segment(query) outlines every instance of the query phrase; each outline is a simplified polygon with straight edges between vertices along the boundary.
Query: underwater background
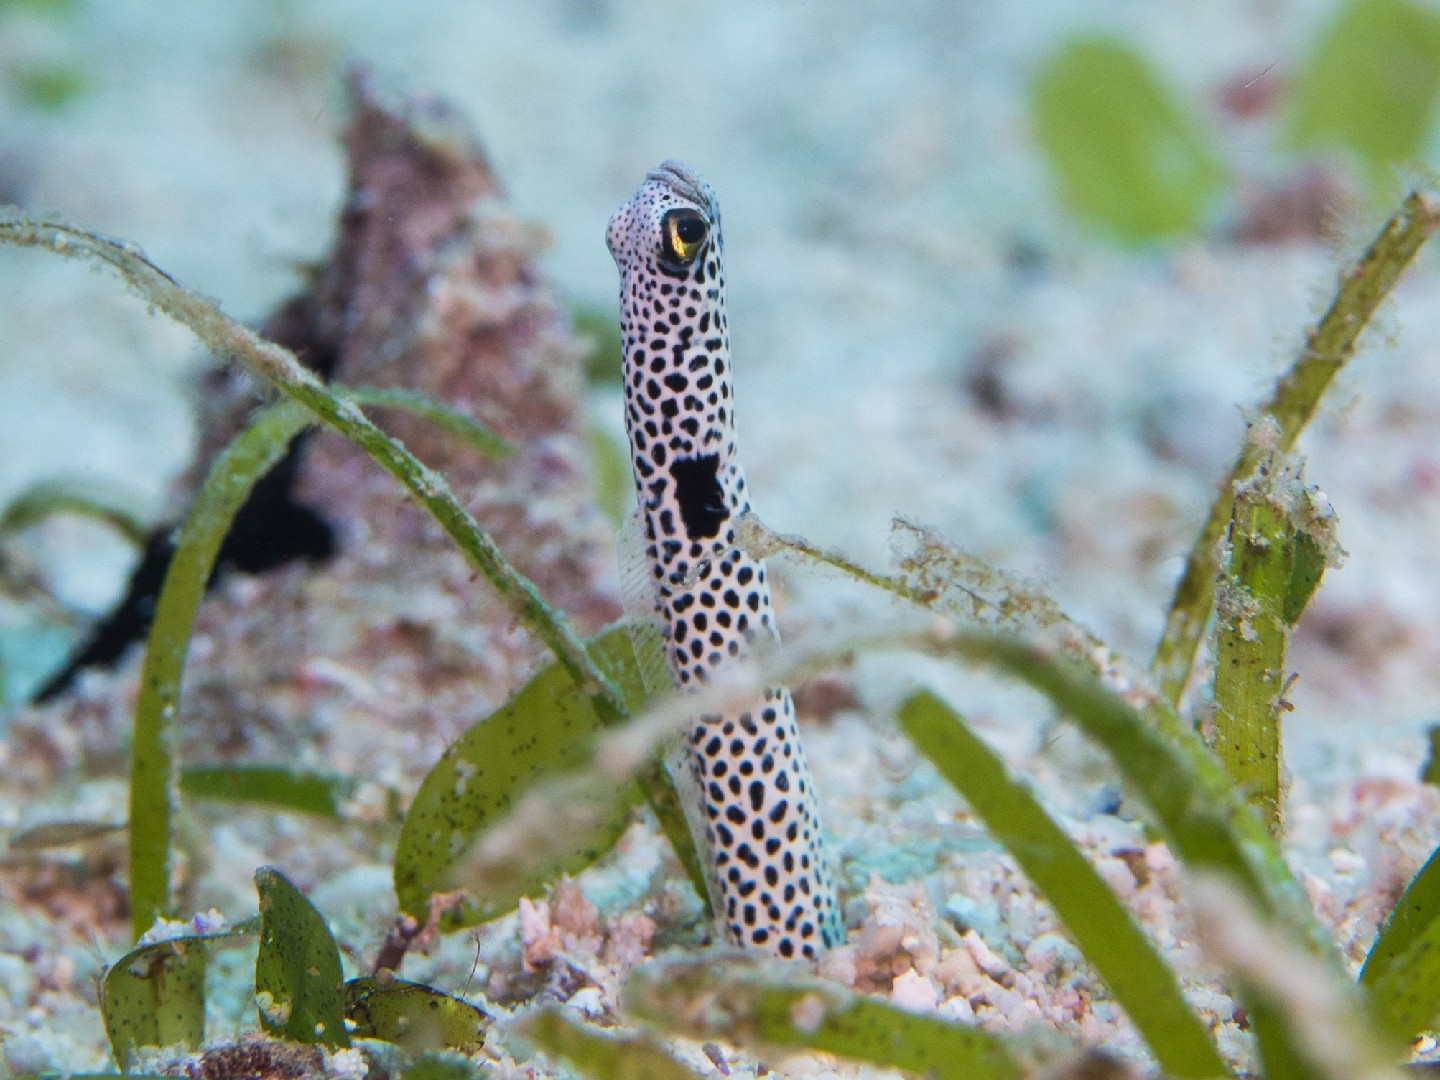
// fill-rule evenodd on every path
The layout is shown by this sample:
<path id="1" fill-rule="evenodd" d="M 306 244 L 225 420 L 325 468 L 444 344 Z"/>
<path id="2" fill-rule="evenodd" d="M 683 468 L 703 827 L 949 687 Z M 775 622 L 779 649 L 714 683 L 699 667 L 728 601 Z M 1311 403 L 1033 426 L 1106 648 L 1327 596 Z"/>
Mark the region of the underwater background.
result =
<path id="1" fill-rule="evenodd" d="M 723 206 L 740 437 L 757 511 L 770 527 L 884 566 L 897 514 L 1036 583 L 1110 646 L 1146 665 L 1187 552 L 1256 408 L 1332 297 L 1338 273 L 1436 159 L 1440 8 L 1424 0 L 1010 3 L 988 0 L 676 3 L 651 0 L 180 3 L 172 0 L 0 0 L 0 201 L 137 244 L 168 275 L 258 327 L 328 259 L 346 196 L 347 78 L 390 100 L 431 99 L 478 139 L 547 288 L 593 346 L 575 394 L 588 468 L 612 481 L 623 438 L 613 326 L 617 280 L 603 237 L 607 218 L 661 159 L 679 157 L 707 176 Z M 1395 893 L 1440 838 L 1440 798 L 1419 779 L 1440 705 L 1440 287 L 1434 250 L 1422 250 L 1300 442 L 1306 476 L 1337 511 L 1344 565 L 1331 568 L 1292 641 L 1285 738 L 1290 838 L 1314 900 L 1355 961 Z M 45 488 L 85 490 L 143 530 L 175 523 L 186 505 L 175 485 L 194 464 L 214 360 L 110 277 L 47 253 L 0 248 L 0 510 Z M 886 724 L 893 700 L 916 681 L 939 688 L 1100 847 L 1143 844 L 1141 826 L 1075 734 L 1057 730 L 1046 706 L 992 680 L 927 663 L 866 658 L 848 671 L 805 735 L 853 897 L 874 884 L 870 909 L 955 910 L 960 924 L 1033 942 L 1047 931 L 1031 907 L 1011 908 L 995 850 L 971 830 L 973 896 L 932 878 L 957 803 Z M 142 545 L 123 529 L 76 514 L 0 523 L 0 830 L 60 819 L 123 820 L 124 781 L 66 742 L 66 725 L 29 704 L 124 594 Z M 0 1043 L 14 1073 L 102 1066 L 107 1053 L 88 978 L 119 953 L 122 933 L 65 916 L 54 875 L 12 855 L 0 926 Z M 221 867 L 197 897 L 238 918 L 255 865 L 278 857 L 306 887 L 326 884 L 358 950 L 373 946 L 394 910 L 387 869 L 361 841 L 313 862 L 300 827 L 279 820 L 251 826 L 203 818 Z M 304 731 L 278 732 L 304 711 L 280 676 L 244 699 L 277 728 L 254 746 L 329 766 L 339 760 L 407 797 L 440 747 L 479 717 L 472 713 L 348 751 L 344 709 Z M 352 596 L 354 624 L 315 624 L 285 647 L 331 657 L 372 625 L 443 624 L 466 577 L 458 568 L 428 595 L 382 579 Z M 786 638 L 875 618 L 876 605 L 839 578 L 783 560 L 775 569 Z M 619 611 L 621 592 L 608 548 L 624 508 L 611 490 L 583 526 L 603 595 L 591 614 Z M 624 907 L 665 864 L 654 837 L 633 839 L 596 902 Z M 83 676 L 64 693 L 123 702 L 138 662 L 132 649 L 115 675 Z M 317 678 L 356 693 L 402 698 L 419 684 L 359 685 L 379 670 L 322 670 Z M 537 656 L 513 642 L 489 670 L 476 710 Z M 1081 1021 L 1069 1033 L 1134 1047 L 1115 1010 Z M 963 997 L 927 968 L 932 990 L 901 985 L 922 1006 Z M 491 990 L 504 990 L 510 927 L 494 931 Z M 233 612 L 252 604 L 250 578 L 236 572 L 220 585 Z M 432 961 L 435 980 L 469 965 L 475 945 Z M 230 701 L 209 706 L 239 732 L 247 722 Z M 58 974 L 6 963 L 38 951 Z M 352 525 L 339 544 L 389 544 Z M 207 648 L 230 648 L 217 607 Z"/>

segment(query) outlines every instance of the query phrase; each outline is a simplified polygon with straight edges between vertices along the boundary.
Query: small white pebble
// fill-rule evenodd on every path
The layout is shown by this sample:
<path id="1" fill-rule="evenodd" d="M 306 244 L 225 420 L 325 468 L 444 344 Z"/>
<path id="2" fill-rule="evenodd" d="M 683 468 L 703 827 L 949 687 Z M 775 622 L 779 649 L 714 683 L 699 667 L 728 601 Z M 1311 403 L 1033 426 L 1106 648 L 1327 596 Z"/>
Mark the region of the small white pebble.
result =
<path id="1" fill-rule="evenodd" d="M 1124 901 L 1133 897 L 1136 887 L 1136 881 L 1127 864 L 1121 859 L 1111 856 L 1100 856 L 1094 860 L 1095 869 L 1117 895 Z"/>
<path id="2" fill-rule="evenodd" d="M 1054 931 L 1047 931 L 1034 939 L 1026 948 L 1025 959 L 1030 968 L 1043 975 L 1048 974 L 1060 966 L 1075 967 L 1080 961 L 1080 954 L 1077 948 L 1061 934 Z"/>
<path id="3" fill-rule="evenodd" d="M 551 931 L 550 910 L 548 904 L 538 904 L 523 897 L 519 903 L 522 948 L 525 965 L 531 968 L 548 962 L 554 958 L 554 940 Z"/>
<path id="4" fill-rule="evenodd" d="M 939 1000 L 939 993 L 934 983 L 928 978 L 912 970 L 896 977 L 892 985 L 892 1001 L 903 1008 L 921 1011 L 929 1011 L 935 1008 Z"/>
<path id="5" fill-rule="evenodd" d="M 1353 874 L 1364 869 L 1365 861 L 1359 854 L 1346 848 L 1331 849 L 1328 856 L 1331 866 L 1337 874 L 1344 875 Z"/>
<path id="6" fill-rule="evenodd" d="M 938 1014 L 943 1018 L 963 1024 L 973 1024 L 975 1020 L 975 1013 L 968 999 L 962 996 L 957 995 L 946 1000 L 938 1006 Z"/>
<path id="7" fill-rule="evenodd" d="M 352 1048 L 339 1050 L 327 1055 L 326 1072 L 337 1080 L 364 1080 L 368 1073 L 368 1066 L 364 1057 L 360 1050 Z"/>
<path id="8" fill-rule="evenodd" d="M 171 920 L 163 917 L 157 917 L 155 922 L 138 940 L 137 945 L 148 945 L 193 935 L 193 931 L 189 922 L 182 920 Z"/>
<path id="9" fill-rule="evenodd" d="M 973 931 L 969 931 L 963 936 L 962 941 L 981 971 L 993 977 L 998 977 L 1009 969 L 1008 963 L 990 949 L 988 945 Z"/>
<path id="10" fill-rule="evenodd" d="M 192 917 L 191 926 L 193 933 L 201 935 L 215 934 L 225 931 L 228 927 L 228 922 L 225 916 L 216 909 L 212 908 L 206 912 L 197 914 Z"/>
<path id="11" fill-rule="evenodd" d="M 26 1032 L 6 1039 L 4 1046 L 4 1058 L 0 1060 L 12 1070 L 20 1074 L 28 1073 L 39 1074 L 50 1068 L 52 1049 L 41 1034 L 37 1032 Z"/>
<path id="12" fill-rule="evenodd" d="M 1157 841 L 1148 845 L 1145 850 L 1145 857 L 1146 865 L 1152 875 L 1157 875 L 1170 872 L 1176 868 L 1177 864 L 1173 854 L 1165 844 Z"/>
<path id="13" fill-rule="evenodd" d="M 1034 1003 L 1029 1001 L 1020 993 L 994 982 L 987 990 L 986 998 L 990 1005 L 1003 1017 L 1011 1030 L 1019 1030 L 1030 1018 Z"/>
<path id="14" fill-rule="evenodd" d="M 791 1023 L 797 1031 L 804 1035 L 813 1035 L 825 1020 L 826 1010 L 824 1001 L 820 995 L 812 993 L 804 996 L 791 1007 L 790 1014 Z"/>
<path id="15" fill-rule="evenodd" d="M 585 987 L 571 996 L 567 1004 L 573 1009 L 592 1019 L 601 1016 L 604 1011 L 603 995 L 598 987 Z"/>

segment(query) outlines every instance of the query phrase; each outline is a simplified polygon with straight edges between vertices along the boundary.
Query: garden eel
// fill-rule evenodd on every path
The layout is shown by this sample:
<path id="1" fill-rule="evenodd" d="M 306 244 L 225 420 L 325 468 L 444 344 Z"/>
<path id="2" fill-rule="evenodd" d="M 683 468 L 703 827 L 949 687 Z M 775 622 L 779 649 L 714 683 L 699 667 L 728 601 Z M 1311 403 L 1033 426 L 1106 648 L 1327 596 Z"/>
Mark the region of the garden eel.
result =
<path id="1" fill-rule="evenodd" d="M 610 219 L 606 240 L 620 272 L 626 420 L 646 556 L 648 595 L 664 628 L 665 650 L 672 680 L 681 689 L 704 683 L 718 666 L 746 652 L 756 637 L 778 639 L 764 562 L 737 548 L 734 523 L 751 508 L 737 456 L 719 210 L 712 189 L 698 174 L 674 160 L 663 163 Z M 679 786 L 695 795 L 686 811 L 700 847 L 715 913 L 733 944 L 764 948 L 774 956 L 812 958 L 844 938 L 835 885 L 825 856 L 813 787 L 788 688 L 772 687 L 750 707 L 696 718 L 683 741 Z"/>

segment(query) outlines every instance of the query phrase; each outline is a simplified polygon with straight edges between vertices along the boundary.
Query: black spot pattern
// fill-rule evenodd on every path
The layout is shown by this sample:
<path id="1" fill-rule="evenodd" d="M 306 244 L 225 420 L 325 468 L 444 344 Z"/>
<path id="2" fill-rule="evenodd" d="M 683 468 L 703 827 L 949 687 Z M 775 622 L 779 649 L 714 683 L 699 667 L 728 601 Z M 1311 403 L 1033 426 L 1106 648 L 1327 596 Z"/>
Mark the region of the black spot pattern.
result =
<path id="1" fill-rule="evenodd" d="M 750 507 L 736 452 L 719 208 L 705 180 L 678 162 L 666 161 L 610 219 L 606 241 L 621 273 L 621 318 L 625 352 L 626 421 L 649 561 L 657 584 L 657 607 L 667 630 L 669 664 L 678 685 L 702 683 L 716 666 L 744 653 L 755 635 L 777 636 L 765 566 L 734 546 L 734 521 Z M 836 890 L 824 852 L 815 799 L 788 689 L 772 688 L 749 710 L 700 718 L 689 732 L 687 755 L 695 785 L 703 795 L 711 888 L 718 918 L 732 941 L 784 957 L 811 957 L 844 940 Z M 661 218 L 672 209 L 694 209 L 709 223 L 708 234 L 687 265 L 663 258 Z"/>
<path id="2" fill-rule="evenodd" d="M 715 454 L 706 454 L 693 458 L 676 458 L 669 469 L 675 484 L 675 496 L 679 503 L 682 521 L 688 538 L 692 540 L 715 538 L 729 516 L 729 509 L 719 479 L 719 457 Z M 656 464 L 662 463 L 663 446 L 656 446 Z"/>

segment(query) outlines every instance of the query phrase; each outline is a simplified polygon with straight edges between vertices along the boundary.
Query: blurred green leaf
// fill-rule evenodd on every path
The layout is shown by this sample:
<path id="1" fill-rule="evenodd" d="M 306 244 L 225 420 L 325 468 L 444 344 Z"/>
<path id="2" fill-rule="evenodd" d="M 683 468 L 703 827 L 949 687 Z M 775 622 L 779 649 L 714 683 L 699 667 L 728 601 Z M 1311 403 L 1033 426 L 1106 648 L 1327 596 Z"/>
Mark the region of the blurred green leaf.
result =
<path id="1" fill-rule="evenodd" d="M 1199 650 L 1214 609 L 1217 576 L 1216 551 L 1230 521 L 1237 486 L 1251 479 L 1261 459 L 1271 452 L 1289 453 L 1338 373 L 1356 353 L 1360 339 L 1380 305 L 1415 258 L 1421 246 L 1440 228 L 1440 204 L 1430 195 L 1417 191 L 1410 193 L 1362 256 L 1341 273 L 1339 289 L 1319 323 L 1310 331 L 1293 365 L 1278 379 L 1267 400 L 1253 412 L 1257 417 L 1228 477 L 1218 487 L 1218 494 L 1187 558 L 1167 616 L 1165 629 L 1150 666 L 1168 704 L 1178 707 L 1188 687 Z M 1260 438 L 1256 427 L 1274 422 L 1279 429 Z"/>
<path id="2" fill-rule="evenodd" d="M 1326 1074 L 1315 1070 L 1313 1063 L 1307 1056 L 1304 1043 L 1280 1005 L 1253 987 L 1242 982 L 1240 986 L 1241 999 L 1245 1005 L 1249 1026 L 1255 1036 L 1261 1067 L 1259 1074 L 1267 1080 L 1324 1080 Z"/>
<path id="3" fill-rule="evenodd" d="M 1105 38 L 1078 38 L 1068 43 L 1037 75 L 1031 86 L 1030 109 L 1035 135 L 1057 179 L 1066 205 L 1080 218 L 1126 244 L 1137 245 L 1195 230 L 1226 177 L 1199 123 L 1182 107 L 1148 63 L 1125 43 Z"/>
<path id="4" fill-rule="evenodd" d="M 1381 188 L 1393 182 L 1389 169 L 1419 157 L 1424 152 L 1434 121 L 1437 93 L 1440 89 L 1440 13 L 1433 5 L 1405 0 L 1350 0 L 1320 37 L 1296 80 L 1290 138 L 1296 147 L 1339 146 L 1352 151 L 1369 168 L 1371 181 Z"/>
<path id="5" fill-rule="evenodd" d="M 72 820 L 51 822 L 24 829 L 11 836 L 7 847 L 15 851 L 38 851 L 79 844 L 124 830 L 126 825 L 99 821 Z"/>
<path id="6" fill-rule="evenodd" d="M 681 1063 L 652 1039 L 642 1035 L 617 1036 L 571 1020 L 555 1006 L 545 1006 L 515 1024 L 516 1035 L 535 1043 L 548 1053 L 566 1058 L 579 1072 L 599 1080 L 701 1080 L 700 1075 Z"/>
<path id="7" fill-rule="evenodd" d="M 475 1065 L 457 1054 L 428 1054 L 421 1057 L 406 1068 L 401 1075 L 402 1080 L 477 1080 L 490 1074 L 484 1073 Z"/>
<path id="8" fill-rule="evenodd" d="M 212 944 L 252 936 L 257 928 L 253 920 L 214 933 L 183 935 L 160 942 L 141 945 L 126 954 L 107 969 L 102 983 L 100 1006 L 105 1029 L 115 1061 L 122 1070 L 128 1067 L 134 1051 L 141 1047 L 183 1045 L 193 1049 L 204 1041 L 206 949 Z"/>
<path id="9" fill-rule="evenodd" d="M 594 739 L 602 724 L 590 697 L 565 668 L 553 663 L 534 677 L 518 694 L 450 745 L 422 783 L 402 827 L 394 863 L 395 886 L 401 909 L 425 923 L 433 894 L 454 888 L 451 876 L 479 834 L 502 819 L 527 790 L 542 779 L 577 768 L 589 760 Z M 637 708 L 645 696 L 626 631 L 617 626 L 589 644 L 591 656 Z M 523 896 L 536 894 L 554 878 L 548 873 L 466 901 L 446 914 L 441 926 L 447 930 L 462 929 L 505 913 Z M 619 838 L 628 817 L 626 793 L 619 792 L 608 813 L 598 820 L 585 845 L 554 872 L 575 872 L 592 863 Z"/>
<path id="10" fill-rule="evenodd" d="M 483 1047 L 490 1018 L 477 1007 L 427 986 L 399 979 L 368 976 L 348 981 L 343 988 L 346 1019 L 355 1038 L 378 1039 L 392 1043 L 417 1056 L 436 1051 L 453 1050 L 466 1054 L 476 1053 Z"/>
<path id="11" fill-rule="evenodd" d="M 1242 1005 L 1255 1040 L 1260 1069 L 1245 1072 L 1269 1080 L 1353 1080 L 1360 1077 L 1397 1080 L 1404 1074 L 1393 1066 L 1404 1045 L 1388 1039 L 1371 1021 L 1365 997 L 1336 963 L 1317 955 L 1260 914 L 1227 880 L 1202 873 L 1188 882 L 1187 901 L 1193 923 L 1193 938 L 1207 961 L 1216 966 Z"/>
<path id="12" fill-rule="evenodd" d="M 176 753 L 180 687 L 194 621 L 219 552 L 235 516 L 257 482 L 284 456 L 293 438 L 311 422 L 306 411 L 288 402 L 265 408 L 216 458 L 180 531 L 156 605 L 141 672 L 131 752 L 130 803 L 130 860 L 132 924 L 137 937 L 170 908 L 171 817 L 178 779 Z"/>
<path id="13" fill-rule="evenodd" d="M 87 81 L 82 70 L 76 64 L 60 61 L 30 63 L 16 67 L 9 75 L 18 97 L 27 104 L 44 112 L 58 111 L 79 98 L 87 88 Z"/>
<path id="14" fill-rule="evenodd" d="M 135 1051 L 141 1047 L 183 1045 L 194 1050 L 204 1041 L 206 955 L 202 944 L 189 938 L 144 946 L 131 951 L 107 970 L 102 988 L 102 1014 L 115 1061 L 121 1069 L 127 1068 Z"/>
<path id="15" fill-rule="evenodd" d="M 1409 1038 L 1431 1025 L 1440 1013 L 1440 851 L 1435 852 L 1415 876 L 1387 918 L 1368 955 L 1360 976 L 1361 985 L 1368 989 L 1376 1015 L 1399 1037 Z"/>
<path id="16" fill-rule="evenodd" d="M 1427 728 L 1428 755 L 1421 769 L 1420 778 L 1422 782 L 1432 785 L 1440 785 L 1440 723 Z"/>
<path id="17" fill-rule="evenodd" d="M 634 501 L 634 489 L 630 461 L 624 449 L 606 431 L 593 426 L 585 433 L 596 487 L 596 500 L 608 519 L 618 527 L 623 525 Z"/>
<path id="18" fill-rule="evenodd" d="M 1317 590 L 1327 565 L 1327 555 L 1312 534 L 1303 530 L 1296 533 L 1294 538 L 1295 550 L 1292 555 L 1293 565 L 1285 594 L 1281 617 L 1293 628 L 1298 622 L 1305 609 Z"/>
<path id="19" fill-rule="evenodd" d="M 216 764 L 184 766 L 181 771 L 180 790 L 184 795 L 194 798 L 237 801 L 340 819 L 343 805 L 353 795 L 357 785 L 353 777 L 299 771 L 279 767 Z"/>
<path id="20" fill-rule="evenodd" d="M 714 1039 L 784 1050 L 817 1050 L 884 1068 L 893 1068 L 935 1080 L 1015 1080 L 1027 1074 L 1000 1036 L 931 1015 L 919 1014 L 810 978 L 792 976 L 795 968 L 735 953 L 726 958 L 683 956 L 651 962 L 631 972 L 623 996 L 628 1009 L 663 1030 L 692 1039 Z"/>
<path id="21" fill-rule="evenodd" d="M 465 442 L 482 455 L 499 459 L 514 455 L 514 447 L 477 420 L 447 403 L 417 392 L 399 388 L 354 387 L 334 386 L 335 392 L 362 406 L 398 409 L 418 415 Z"/>
<path id="22" fill-rule="evenodd" d="M 1270 832 L 1232 783 L 1223 766 L 1193 730 L 1185 726 L 1157 700 L 1147 703 L 1150 711 L 1144 714 L 1079 666 L 1042 648 L 1005 635 L 961 633 L 948 646 L 958 654 L 1012 675 L 1043 694 L 1086 735 L 1106 751 L 1134 791 L 1152 810 L 1171 849 L 1188 869 L 1215 873 L 1229 878 L 1264 915 L 1286 929 L 1331 964 L 1337 964 L 1332 937 L 1320 926 L 1304 893 Z"/>
<path id="23" fill-rule="evenodd" d="M 319 1043 L 334 1049 L 349 1046 L 341 993 L 341 965 L 338 949 L 326 922 L 310 901 L 276 870 L 263 866 L 255 875 L 261 918 L 261 937 L 255 972 L 255 988 L 261 1026 L 269 1035 L 303 1043 Z"/>
<path id="24" fill-rule="evenodd" d="M 1210 731 L 1210 745 L 1275 836 L 1281 831 L 1282 755 L 1281 729 L 1289 637 L 1324 574 L 1327 548 L 1333 544 L 1334 514 L 1322 512 L 1312 489 L 1304 488 L 1297 470 L 1273 454 L 1261 459 L 1252 478 L 1235 487 L 1224 588 L 1219 591 L 1213 694 L 1215 709 Z M 1328 543 L 1323 547 L 1314 534 L 1323 530 Z"/>
<path id="25" fill-rule="evenodd" d="M 571 312 L 572 326 L 577 334 L 590 340 L 590 348 L 586 356 L 585 371 L 587 380 L 591 383 L 621 385 L 623 369 L 623 346 L 617 313 L 614 307 L 599 308 L 587 306 L 576 306 Z"/>
<path id="26" fill-rule="evenodd" d="M 0 0 L 0 16 L 5 15 L 10 10 L 34 12 L 47 15 L 70 15 L 77 7 L 80 0 Z"/>
<path id="27" fill-rule="evenodd" d="M 1004 846 L 1043 895 L 1145 1039 L 1166 1075 L 1200 1079 L 1225 1075 L 1228 1071 L 1205 1027 L 1185 1001 L 1175 977 L 1104 880 L 1023 783 L 1009 776 L 1004 762 L 970 729 L 963 719 L 931 692 L 912 694 L 899 708 L 898 724 L 979 815 L 987 830 Z"/>
<path id="28" fill-rule="evenodd" d="M 148 527 L 132 509 L 138 498 L 134 493 L 118 490 L 115 485 L 102 485 L 83 478 L 62 477 L 47 479 L 30 485 L 13 498 L 0 513 L 0 535 L 22 530 L 37 524 L 54 515 L 66 513 L 94 520 L 109 526 L 139 549 L 147 541 Z"/>

